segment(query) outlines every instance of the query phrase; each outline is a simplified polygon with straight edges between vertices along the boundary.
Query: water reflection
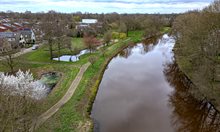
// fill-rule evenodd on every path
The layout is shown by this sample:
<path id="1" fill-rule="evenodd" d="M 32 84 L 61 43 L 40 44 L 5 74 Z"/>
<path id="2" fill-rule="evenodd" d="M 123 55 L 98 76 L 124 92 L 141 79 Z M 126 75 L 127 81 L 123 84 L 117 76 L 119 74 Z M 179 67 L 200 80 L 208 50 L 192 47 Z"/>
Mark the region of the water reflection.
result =
<path id="1" fill-rule="evenodd" d="M 110 62 L 105 72 L 99 88 L 99 90 L 94 103 L 91 115 L 94 121 L 94 131 L 97 132 L 176 132 L 216 132 L 220 131 L 219 126 L 219 122 L 220 118 L 218 113 L 209 104 L 204 101 L 197 101 L 186 91 L 189 87 L 190 83 L 183 83 L 185 79 L 178 70 L 177 66 L 174 62 L 174 55 L 172 51 L 175 42 L 173 38 L 165 35 L 156 42 L 156 44 L 152 43 L 144 44 L 137 44 L 136 46 L 130 47 L 124 50 Z"/>
<path id="2" fill-rule="evenodd" d="M 138 53 L 142 55 L 146 54 L 151 51 L 152 51 L 154 47 L 158 42 L 159 44 L 158 40 L 160 39 L 156 38 L 151 38 L 153 39 L 147 39 L 142 42 L 144 43 L 138 43 L 140 44 L 130 46 L 127 48 L 126 48 L 120 52 L 119 52 L 118 56 L 120 57 L 127 58 L 132 55 L 135 51 L 135 50 L 139 52 Z"/>
<path id="3" fill-rule="evenodd" d="M 172 119 L 172 123 L 176 131 L 181 132 L 219 132 L 220 130 L 220 116 L 218 112 L 206 101 L 199 101 L 194 98 L 188 91 L 190 86 L 190 83 L 185 83 L 188 82 L 186 78 L 182 75 L 177 66 L 177 64 L 169 64 L 165 71 L 165 73 L 167 77 L 167 79 L 173 87 L 175 87 L 174 91 L 171 93 L 169 101 L 170 105 L 173 109 L 171 119 Z"/>
<path id="4" fill-rule="evenodd" d="M 161 132 L 165 130 L 171 132 L 173 131 L 170 120 L 171 111 L 167 104 L 169 99 L 169 93 L 173 90 L 165 78 L 163 71 L 166 63 L 172 62 L 173 55 L 171 51 L 174 44 L 174 42 L 170 39 L 166 41 L 161 41 L 167 38 L 166 34 L 162 39 L 155 44 L 150 45 L 144 44 L 137 44 L 136 46 L 126 49 L 118 56 L 113 59 L 109 64 L 106 70 L 101 83 L 99 89 L 96 99 L 93 106 L 92 114 L 95 124 L 95 131 L 100 132 L 144 132 L 148 131 L 153 132 Z M 122 57 L 123 54 L 126 57 Z"/>
<path id="5" fill-rule="evenodd" d="M 71 62 L 75 62 L 79 60 L 80 59 L 80 55 L 81 57 L 82 55 L 90 53 L 90 50 L 88 49 L 83 49 L 85 50 L 81 50 L 79 54 L 75 55 L 63 55 L 57 58 L 53 58 L 53 60 L 59 61 L 58 60 L 62 61 Z M 94 52 L 96 51 L 91 51 Z"/>

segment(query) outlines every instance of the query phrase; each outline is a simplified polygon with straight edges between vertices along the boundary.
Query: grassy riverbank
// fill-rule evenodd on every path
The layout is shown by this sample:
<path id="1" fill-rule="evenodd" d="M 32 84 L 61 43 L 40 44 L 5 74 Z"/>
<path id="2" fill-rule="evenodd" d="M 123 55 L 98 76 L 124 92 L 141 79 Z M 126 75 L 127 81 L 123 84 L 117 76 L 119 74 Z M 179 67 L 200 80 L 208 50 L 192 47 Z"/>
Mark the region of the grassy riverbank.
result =
<path id="1" fill-rule="evenodd" d="M 97 59 L 95 63 L 88 68 L 83 77 L 74 95 L 69 102 L 62 107 L 59 111 L 44 123 L 38 130 L 39 132 L 54 131 L 79 131 L 90 130 L 91 126 L 91 122 L 89 116 L 96 93 L 104 71 L 108 63 L 117 53 L 130 44 L 141 40 L 142 38 L 142 31 L 137 31 L 133 32 L 129 32 L 129 36 L 126 40 L 122 40 L 117 43 L 107 46 L 92 54 L 85 55 L 84 58 L 87 59 L 91 56 L 93 56 Z"/>

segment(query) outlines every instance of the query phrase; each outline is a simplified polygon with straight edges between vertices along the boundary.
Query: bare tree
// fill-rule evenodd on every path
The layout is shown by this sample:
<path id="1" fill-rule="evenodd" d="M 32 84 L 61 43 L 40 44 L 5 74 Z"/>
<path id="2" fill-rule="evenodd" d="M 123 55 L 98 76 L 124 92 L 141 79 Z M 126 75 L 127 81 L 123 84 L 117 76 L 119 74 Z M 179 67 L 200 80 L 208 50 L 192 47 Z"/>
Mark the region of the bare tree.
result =
<path id="1" fill-rule="evenodd" d="M 91 35 L 92 36 L 84 35 L 84 36 L 83 40 L 85 45 L 90 51 L 91 54 L 92 50 L 94 50 L 96 46 L 100 43 L 95 37 Z"/>
<path id="2" fill-rule="evenodd" d="M 97 58 L 98 57 L 92 56 L 90 58 L 89 56 L 89 61 L 92 65 L 96 62 Z"/>
<path id="3" fill-rule="evenodd" d="M 49 13 L 45 15 L 43 21 L 41 25 L 42 30 L 44 33 L 44 37 L 47 41 L 48 39 L 48 45 L 50 54 L 50 58 L 52 61 L 53 57 L 53 45 L 54 33 L 54 29 L 56 29 L 56 25 L 57 25 L 55 21 L 55 14 L 53 13 Z"/>
<path id="4" fill-rule="evenodd" d="M 108 45 L 111 41 L 112 37 L 112 35 L 111 31 L 107 31 L 104 35 L 104 43 L 107 44 L 107 47 Z"/>
<path id="5" fill-rule="evenodd" d="M 123 33 L 127 33 L 128 29 L 127 31 L 127 27 L 126 24 L 122 21 L 120 21 L 119 28 L 119 32 Z"/>
<path id="6" fill-rule="evenodd" d="M 12 76 L 0 74 L 0 125 L 0 132 L 9 131 L 22 131 L 27 132 L 29 129 L 33 119 L 34 118 L 36 117 L 36 111 L 34 111 L 35 105 L 36 107 L 37 100 L 31 97 L 33 96 L 30 95 L 34 95 L 33 87 L 37 87 L 36 85 L 32 85 L 33 79 L 31 75 L 29 74 L 19 74 L 17 73 L 15 78 L 12 77 Z"/>
<path id="7" fill-rule="evenodd" d="M 64 24 L 63 26 L 61 22 L 60 21 L 60 20 L 56 20 L 56 25 L 57 25 L 55 30 L 54 28 L 54 33 L 55 39 L 54 39 L 57 44 L 58 52 L 58 59 L 60 62 L 61 50 L 61 44 L 63 39 L 62 35 L 63 37 L 63 32 L 64 28 L 63 30 L 64 26 L 63 28 Z"/>
<path id="8" fill-rule="evenodd" d="M 17 63 L 14 61 L 14 55 L 19 49 L 20 48 L 16 49 L 12 49 L 11 44 L 7 39 L 0 39 L 0 43 L 2 48 L 1 50 L 2 50 L 3 59 L 2 60 L 2 64 L 6 66 L 7 67 L 9 67 L 11 73 L 15 72 L 14 71 L 14 68 Z"/>

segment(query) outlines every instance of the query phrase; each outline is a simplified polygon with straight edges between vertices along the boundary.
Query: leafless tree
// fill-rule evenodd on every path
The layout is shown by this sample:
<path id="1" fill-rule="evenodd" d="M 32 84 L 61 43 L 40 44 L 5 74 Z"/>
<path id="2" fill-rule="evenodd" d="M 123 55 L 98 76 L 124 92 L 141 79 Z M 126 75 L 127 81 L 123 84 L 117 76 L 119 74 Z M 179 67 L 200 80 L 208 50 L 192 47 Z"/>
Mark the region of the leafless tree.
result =
<path id="1" fill-rule="evenodd" d="M 104 35 L 104 36 L 103 40 L 104 38 L 104 43 L 107 44 L 107 47 L 110 42 L 111 42 L 112 36 L 112 35 L 111 31 L 107 31 Z"/>
<path id="2" fill-rule="evenodd" d="M 13 94 L 13 92 L 10 87 L 10 86 L 7 87 L 3 85 L 0 83 L 0 126 L 0 130 L 1 132 L 8 131 L 23 131 L 27 132 L 29 129 L 33 118 L 36 117 L 34 110 L 35 106 L 35 101 L 29 97 L 25 94 L 21 96 L 22 95 L 17 94 Z"/>
<path id="3" fill-rule="evenodd" d="M 84 36 L 83 40 L 85 45 L 90 51 L 91 54 L 92 50 L 94 50 L 96 46 L 100 43 L 94 36 L 90 35 L 91 36 L 85 35 Z"/>
<path id="4" fill-rule="evenodd" d="M 55 19 L 55 17 L 56 19 L 55 14 L 51 13 L 49 13 L 45 15 L 42 23 L 41 24 L 41 28 L 44 33 L 44 38 L 48 41 L 48 45 L 50 54 L 50 58 L 52 61 L 53 57 L 53 41 L 55 36 L 53 35 L 55 34 L 54 29 L 56 29 L 57 24 Z"/>
<path id="5" fill-rule="evenodd" d="M 97 58 L 98 57 L 92 56 L 90 58 L 89 56 L 89 61 L 92 65 L 96 62 Z"/>
<path id="6" fill-rule="evenodd" d="M 14 57 L 16 56 L 14 55 L 18 50 L 19 52 L 19 48 L 15 49 L 13 49 L 10 42 L 9 43 L 7 39 L 0 39 L 0 43 L 1 43 L 0 45 L 2 45 L 2 57 L 3 55 L 2 59 L 2 63 L 5 67 L 9 67 L 11 73 L 15 72 L 14 71 L 14 68 L 16 65 L 18 61 L 15 61 Z"/>

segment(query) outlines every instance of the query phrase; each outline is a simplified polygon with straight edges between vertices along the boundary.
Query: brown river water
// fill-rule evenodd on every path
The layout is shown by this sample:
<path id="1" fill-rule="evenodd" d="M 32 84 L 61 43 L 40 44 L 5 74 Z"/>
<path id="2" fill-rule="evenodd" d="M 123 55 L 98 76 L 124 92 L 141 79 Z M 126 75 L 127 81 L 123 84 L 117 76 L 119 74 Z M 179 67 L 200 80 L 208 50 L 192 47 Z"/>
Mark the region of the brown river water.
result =
<path id="1" fill-rule="evenodd" d="M 198 101 L 192 97 L 188 91 L 189 87 L 184 83 L 184 77 L 182 77 L 174 59 L 174 55 L 172 50 L 176 40 L 166 34 L 153 43 L 142 43 L 126 48 L 111 60 L 103 76 L 93 107 L 91 116 L 94 122 L 94 131 L 97 132 L 220 132 L 220 117 L 218 113 L 210 104 L 203 101 Z"/>

